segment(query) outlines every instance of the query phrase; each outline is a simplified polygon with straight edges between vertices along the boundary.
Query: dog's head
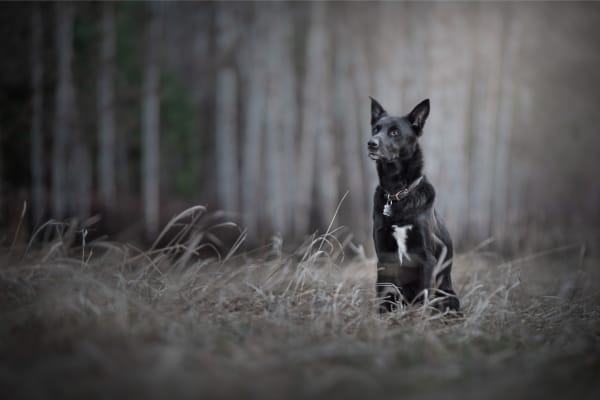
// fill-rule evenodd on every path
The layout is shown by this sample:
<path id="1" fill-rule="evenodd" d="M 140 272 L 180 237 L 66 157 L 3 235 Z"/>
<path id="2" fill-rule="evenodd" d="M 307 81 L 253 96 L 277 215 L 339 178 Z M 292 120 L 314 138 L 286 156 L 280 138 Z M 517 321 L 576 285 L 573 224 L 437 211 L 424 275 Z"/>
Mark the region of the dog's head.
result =
<path id="1" fill-rule="evenodd" d="M 429 99 L 426 99 L 421 102 L 407 115 L 398 117 L 390 116 L 384 109 L 375 99 L 371 98 L 371 121 L 372 135 L 368 142 L 368 153 L 370 158 L 374 160 L 392 161 L 398 159 L 402 160 L 411 158 L 416 150 L 418 138 L 422 135 L 424 125 L 430 110 Z"/>

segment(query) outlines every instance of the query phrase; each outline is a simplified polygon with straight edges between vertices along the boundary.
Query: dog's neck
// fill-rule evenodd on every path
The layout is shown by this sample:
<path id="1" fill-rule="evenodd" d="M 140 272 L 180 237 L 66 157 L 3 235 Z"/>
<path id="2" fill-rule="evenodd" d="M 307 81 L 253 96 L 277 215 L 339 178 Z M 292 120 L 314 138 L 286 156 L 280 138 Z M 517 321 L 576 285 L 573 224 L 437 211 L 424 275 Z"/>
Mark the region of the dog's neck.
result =
<path id="1" fill-rule="evenodd" d="M 377 160 L 377 170 L 379 177 L 380 186 L 388 193 L 394 193 L 408 186 L 422 175 L 423 163 L 423 156 L 419 145 L 417 144 L 416 149 L 411 158 L 402 160 L 398 159 L 391 161 Z"/>

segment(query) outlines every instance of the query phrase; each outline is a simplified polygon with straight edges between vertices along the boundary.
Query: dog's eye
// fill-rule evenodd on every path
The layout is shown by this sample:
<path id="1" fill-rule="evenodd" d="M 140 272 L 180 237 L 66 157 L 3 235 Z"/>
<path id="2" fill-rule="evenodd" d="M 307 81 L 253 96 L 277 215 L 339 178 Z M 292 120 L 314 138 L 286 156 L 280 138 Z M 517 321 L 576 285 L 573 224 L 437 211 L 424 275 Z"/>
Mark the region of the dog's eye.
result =
<path id="1" fill-rule="evenodd" d="M 388 133 L 390 137 L 391 136 L 396 136 L 400 133 L 399 132 L 397 128 L 393 128 L 391 129 L 390 129 Z"/>
<path id="2" fill-rule="evenodd" d="M 379 125 L 375 125 L 377 126 L 373 127 L 373 130 L 372 130 L 374 134 L 378 133 L 380 131 L 381 127 Z"/>

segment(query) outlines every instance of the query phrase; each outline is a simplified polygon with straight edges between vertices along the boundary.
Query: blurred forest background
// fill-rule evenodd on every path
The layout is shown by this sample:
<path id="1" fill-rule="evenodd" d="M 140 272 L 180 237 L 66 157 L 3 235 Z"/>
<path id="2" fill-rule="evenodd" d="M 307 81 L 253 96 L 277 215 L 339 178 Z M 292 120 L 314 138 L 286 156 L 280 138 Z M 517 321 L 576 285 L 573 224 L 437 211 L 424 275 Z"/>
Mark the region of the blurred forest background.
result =
<path id="1" fill-rule="evenodd" d="M 26 200 L 28 232 L 48 219 L 101 217 L 95 233 L 127 232 L 130 237 L 153 237 L 163 224 L 184 208 L 198 203 L 227 213 L 223 218 L 241 223 L 255 244 L 277 234 L 290 241 L 326 229 L 342 196 L 348 192 L 334 223 L 348 227 L 356 242 L 370 246 L 372 191 L 376 183 L 375 167 L 365 151 L 369 133 L 369 95 L 377 99 L 393 114 L 406 113 L 423 98 L 431 98 L 432 109 L 423 138 L 427 175 L 438 191 L 437 204 L 459 246 L 493 237 L 499 242 L 519 246 L 538 241 L 598 244 L 600 225 L 598 172 L 600 165 L 600 3 L 229 3 L 4 3 L 0 5 L 0 224 L 5 239 L 10 240 Z"/>

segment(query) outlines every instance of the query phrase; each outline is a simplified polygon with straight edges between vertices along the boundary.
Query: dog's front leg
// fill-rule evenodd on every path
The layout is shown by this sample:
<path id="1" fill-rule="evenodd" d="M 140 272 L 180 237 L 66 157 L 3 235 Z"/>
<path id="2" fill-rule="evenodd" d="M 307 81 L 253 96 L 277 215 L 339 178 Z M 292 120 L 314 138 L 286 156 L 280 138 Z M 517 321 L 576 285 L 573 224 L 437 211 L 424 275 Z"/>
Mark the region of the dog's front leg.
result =
<path id="1" fill-rule="evenodd" d="M 398 301 L 402 297 L 396 279 L 399 262 L 396 243 L 389 229 L 382 226 L 382 221 L 376 218 L 373 234 L 374 242 L 378 260 L 377 268 L 376 294 L 379 301 L 379 312 L 383 313 L 396 310 Z"/>
<path id="2" fill-rule="evenodd" d="M 394 311 L 402 308 L 413 301 L 418 293 L 418 289 L 419 277 L 417 268 L 402 268 L 397 261 L 391 263 L 379 261 L 378 264 L 376 288 L 377 297 L 379 298 L 379 309 L 380 313 Z"/>
<path id="3" fill-rule="evenodd" d="M 431 253 L 427 252 L 423 263 L 421 280 L 422 282 L 422 289 L 423 301 L 426 306 L 429 302 L 429 298 L 433 293 L 435 279 L 433 275 L 435 270 L 436 264 L 436 258 Z"/>
<path id="4" fill-rule="evenodd" d="M 376 286 L 376 294 L 379 301 L 378 309 L 380 314 L 397 310 L 398 305 L 401 298 L 401 294 L 400 290 L 392 276 L 389 275 L 390 269 L 389 271 L 390 266 L 386 266 L 378 262 L 378 268 Z"/>
<path id="5" fill-rule="evenodd" d="M 381 241 L 378 253 L 376 292 L 380 302 L 379 305 L 379 312 L 382 313 L 396 311 L 398 302 L 401 298 L 401 293 L 396 278 L 399 260 L 396 252 L 384 247 Z"/>

